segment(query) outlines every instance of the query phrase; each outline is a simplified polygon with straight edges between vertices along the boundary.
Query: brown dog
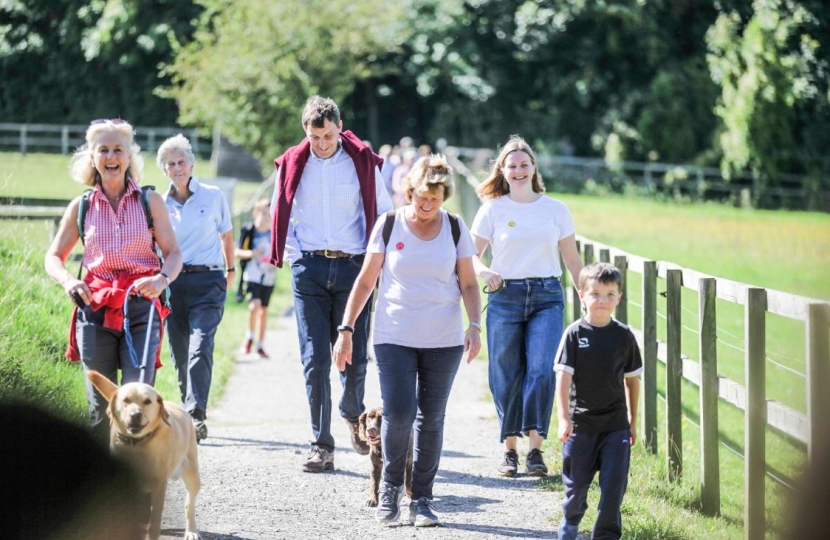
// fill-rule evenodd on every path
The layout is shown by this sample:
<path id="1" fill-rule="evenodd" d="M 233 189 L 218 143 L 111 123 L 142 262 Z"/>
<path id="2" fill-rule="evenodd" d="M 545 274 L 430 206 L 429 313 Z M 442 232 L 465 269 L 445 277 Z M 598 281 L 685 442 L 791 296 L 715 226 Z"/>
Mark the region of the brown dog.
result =
<path id="1" fill-rule="evenodd" d="M 179 404 L 165 402 L 152 386 L 142 383 L 129 383 L 119 387 L 96 371 L 89 371 L 88 378 L 109 404 L 107 412 L 110 419 L 110 447 L 112 454 L 122 459 L 134 469 L 141 484 L 142 492 L 150 494 L 150 516 L 147 540 L 156 540 L 160 537 L 162 514 L 168 479 L 182 479 L 187 492 L 185 508 L 186 527 L 184 540 L 200 540 L 195 520 L 195 500 L 200 487 L 196 436 L 190 417 Z"/>
<path id="2" fill-rule="evenodd" d="M 369 445 L 370 449 L 369 457 L 371 462 L 370 479 L 370 495 L 366 502 L 366 506 L 376 507 L 378 503 L 378 494 L 382 471 L 382 447 L 381 442 L 382 408 L 378 407 L 362 413 L 358 420 L 358 437 Z M 411 490 L 413 459 L 413 434 L 411 431 L 408 446 L 405 474 L 405 487 L 407 496 L 411 496 Z"/>

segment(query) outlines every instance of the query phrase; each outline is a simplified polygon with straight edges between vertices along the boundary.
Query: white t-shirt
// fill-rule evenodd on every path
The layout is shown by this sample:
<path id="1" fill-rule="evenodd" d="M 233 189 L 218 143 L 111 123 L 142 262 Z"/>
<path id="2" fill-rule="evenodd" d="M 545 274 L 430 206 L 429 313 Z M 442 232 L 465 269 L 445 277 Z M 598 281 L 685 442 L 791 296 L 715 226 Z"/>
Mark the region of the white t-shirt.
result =
<path id="1" fill-rule="evenodd" d="M 259 250 L 262 255 L 257 258 L 253 258 L 246 264 L 243 276 L 243 280 L 249 283 L 254 283 L 266 286 L 274 286 L 276 278 L 276 267 L 270 264 L 270 260 L 269 256 L 271 245 L 271 230 L 260 231 L 255 228 L 250 248 L 252 250 Z"/>
<path id="2" fill-rule="evenodd" d="M 459 218 L 460 235 L 458 246 L 454 245 L 448 215 L 441 209 L 442 228 L 438 236 L 429 241 L 421 240 L 411 232 L 406 223 L 403 211 L 397 211 L 387 251 L 382 238 L 385 215 L 379 218 L 370 238 L 367 251 L 371 253 L 386 253 L 380 282 L 374 331 L 374 344 L 392 344 L 422 348 L 449 347 L 463 345 L 464 333 L 460 300 L 461 294 L 456 271 L 457 259 L 474 256 L 476 250 L 471 235 L 463 221 Z"/>
<path id="3" fill-rule="evenodd" d="M 545 196 L 531 203 L 517 203 L 505 195 L 485 203 L 479 210 L 473 222 L 471 231 L 473 235 L 485 239 L 490 243 L 493 257 L 490 268 L 501 275 L 503 279 L 517 279 L 533 277 L 559 277 L 562 273 L 559 257 L 558 241 L 575 233 L 572 217 L 566 205 L 561 201 Z"/>

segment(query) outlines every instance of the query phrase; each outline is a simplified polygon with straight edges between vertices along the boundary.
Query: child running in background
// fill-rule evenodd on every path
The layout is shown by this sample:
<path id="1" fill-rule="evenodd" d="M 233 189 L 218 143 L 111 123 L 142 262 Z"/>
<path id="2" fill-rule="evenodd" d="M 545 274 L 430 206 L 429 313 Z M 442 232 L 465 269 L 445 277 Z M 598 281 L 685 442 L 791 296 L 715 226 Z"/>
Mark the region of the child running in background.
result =
<path id="1" fill-rule="evenodd" d="M 639 348 L 630 329 L 612 318 L 612 314 L 621 297 L 622 275 L 618 269 L 608 263 L 593 263 L 584 267 L 579 274 L 578 293 L 585 309 L 585 316 L 565 329 L 553 369 L 558 372 L 555 395 L 558 418 L 558 435 L 563 444 L 562 480 L 564 485 L 563 516 L 558 532 L 559 540 L 576 540 L 580 522 L 587 508 L 587 494 L 596 472 L 599 472 L 600 498 L 597 519 L 590 538 L 618 539 L 622 536 L 621 505 L 627 486 L 631 447 L 636 443 L 636 424 L 640 374 L 643 368 Z"/>
<path id="2" fill-rule="evenodd" d="M 243 346 L 243 353 L 249 354 L 256 338 L 256 353 L 263 358 L 270 358 L 264 349 L 264 338 L 266 329 L 267 311 L 276 280 L 276 268 L 268 262 L 271 244 L 271 226 L 270 201 L 261 198 L 255 205 L 252 211 L 253 217 L 253 224 L 248 224 L 243 229 L 242 234 L 251 236 L 250 249 L 236 248 L 236 257 L 247 262 L 243 276 L 247 291 L 252 296 L 249 305 L 249 326 Z"/>

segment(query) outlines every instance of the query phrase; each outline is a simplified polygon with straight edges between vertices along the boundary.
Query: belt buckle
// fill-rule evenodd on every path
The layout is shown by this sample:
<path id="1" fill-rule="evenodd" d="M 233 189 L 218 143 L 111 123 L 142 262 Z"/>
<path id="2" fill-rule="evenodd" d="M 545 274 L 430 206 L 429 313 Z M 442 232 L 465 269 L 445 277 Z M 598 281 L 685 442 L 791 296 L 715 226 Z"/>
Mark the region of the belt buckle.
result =
<path id="1" fill-rule="evenodd" d="M 334 259 L 339 258 L 335 255 L 329 255 L 329 251 L 331 250 L 325 249 L 324 252 L 324 257 L 331 259 Z"/>

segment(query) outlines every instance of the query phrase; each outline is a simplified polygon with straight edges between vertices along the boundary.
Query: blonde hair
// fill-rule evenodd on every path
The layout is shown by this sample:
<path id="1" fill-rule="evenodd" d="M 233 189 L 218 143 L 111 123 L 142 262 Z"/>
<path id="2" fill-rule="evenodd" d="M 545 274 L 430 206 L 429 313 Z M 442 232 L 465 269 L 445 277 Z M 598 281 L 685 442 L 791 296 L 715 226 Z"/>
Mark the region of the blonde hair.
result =
<path id="1" fill-rule="evenodd" d="M 491 164 L 490 172 L 483 182 L 475 190 L 480 197 L 495 199 L 510 192 L 510 187 L 502 172 L 507 158 L 512 152 L 521 151 L 528 155 L 534 168 L 534 172 L 532 180 L 532 190 L 537 193 L 544 193 L 545 189 L 538 166 L 537 157 L 528 143 L 518 135 L 512 135 L 501 149 L 500 153 Z"/>
<path id="2" fill-rule="evenodd" d="M 426 189 L 432 193 L 437 192 L 440 185 L 444 187 L 443 200 L 447 200 L 452 196 L 454 188 L 453 175 L 453 170 L 448 163 L 445 156 L 441 154 L 431 154 L 421 158 L 414 163 L 412 168 L 402 181 L 402 186 L 408 202 L 411 202 L 413 193 L 422 189 Z"/>
<path id="3" fill-rule="evenodd" d="M 120 134 L 125 140 L 126 146 L 130 152 L 130 162 L 125 172 L 125 178 L 132 178 L 136 183 L 140 183 L 143 175 L 144 161 L 140 153 L 140 148 L 134 141 L 134 130 L 132 125 L 125 121 L 114 122 L 109 120 L 95 122 L 88 127 L 85 136 L 85 143 L 74 152 L 69 165 L 70 176 L 75 181 L 84 185 L 93 186 L 99 184 L 101 179 L 100 174 L 95 167 L 93 161 L 93 153 L 97 138 L 102 134 L 112 132 Z"/>
<path id="4" fill-rule="evenodd" d="M 165 140 L 158 148 L 156 162 L 160 169 L 166 173 L 165 166 L 165 161 L 168 153 L 178 150 L 183 152 L 190 166 L 194 166 L 196 159 L 191 144 L 188 139 L 181 134 L 177 134 Z"/>
<path id="5" fill-rule="evenodd" d="M 265 198 L 260 199 L 253 205 L 252 210 L 257 211 L 270 210 L 271 200 Z"/>

